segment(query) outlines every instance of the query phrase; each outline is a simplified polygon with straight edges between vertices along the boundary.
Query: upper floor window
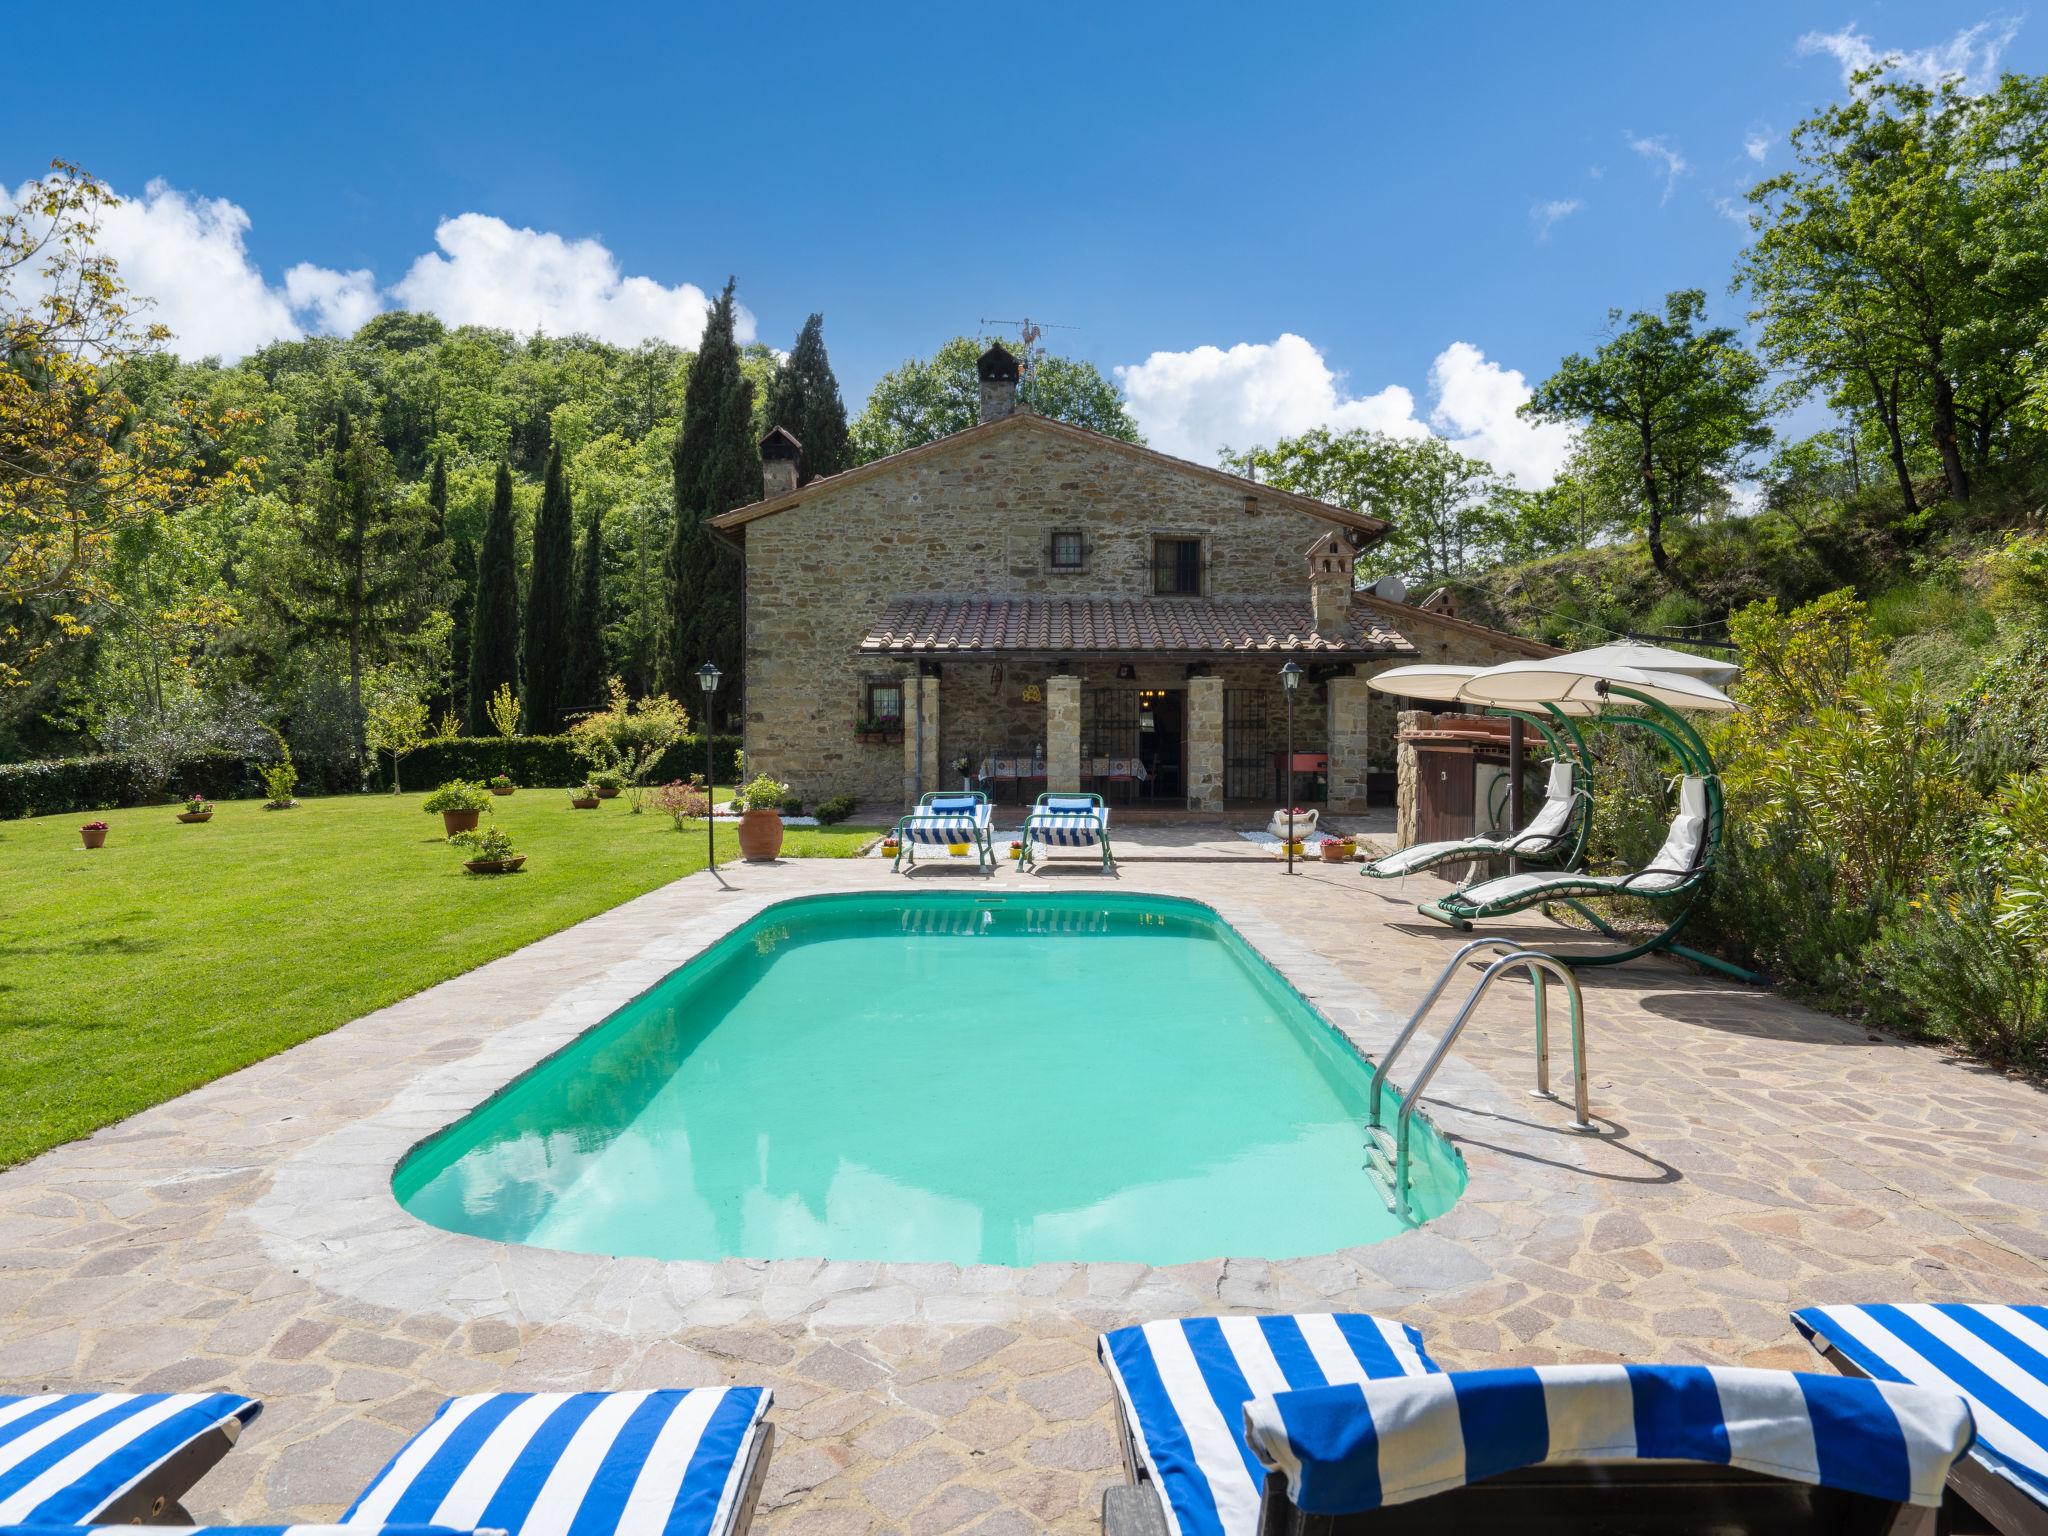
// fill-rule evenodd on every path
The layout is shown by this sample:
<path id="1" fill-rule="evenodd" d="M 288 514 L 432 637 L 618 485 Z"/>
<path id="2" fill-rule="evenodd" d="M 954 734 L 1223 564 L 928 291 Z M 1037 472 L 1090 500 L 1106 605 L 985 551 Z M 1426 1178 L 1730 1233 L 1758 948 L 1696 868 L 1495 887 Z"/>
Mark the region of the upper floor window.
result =
<path id="1" fill-rule="evenodd" d="M 1152 591 L 1160 595 L 1199 595 L 1202 589 L 1201 541 L 1195 538 L 1158 537 L 1153 540 Z"/>
<path id="2" fill-rule="evenodd" d="M 1049 565 L 1053 571 L 1079 571 L 1085 567 L 1085 543 L 1081 530 L 1055 530 L 1050 534 L 1049 549 Z"/>

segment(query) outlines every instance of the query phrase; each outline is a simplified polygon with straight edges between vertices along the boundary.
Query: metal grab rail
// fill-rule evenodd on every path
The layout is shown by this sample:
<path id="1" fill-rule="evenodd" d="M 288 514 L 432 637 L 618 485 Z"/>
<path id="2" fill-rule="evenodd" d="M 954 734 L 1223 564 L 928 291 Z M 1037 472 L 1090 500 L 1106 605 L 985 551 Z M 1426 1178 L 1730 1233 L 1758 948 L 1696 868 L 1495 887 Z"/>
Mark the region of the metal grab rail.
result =
<path id="1" fill-rule="evenodd" d="M 1568 997 L 1574 1064 L 1576 1131 L 1597 1130 L 1590 1120 L 1581 987 L 1571 968 L 1552 955 L 1524 948 L 1505 938 L 1482 938 L 1468 942 L 1451 959 L 1375 1069 L 1370 1083 L 1367 1131 L 1368 1160 L 1385 1164 L 1384 1172 L 1397 1216 L 1409 1218 L 1410 1124 L 1424 1092 L 1492 983 L 1500 976 L 1518 968 L 1529 970 L 1533 989 L 1537 1085 L 1531 1096 L 1555 1099 L 1549 1083 L 1548 979 L 1553 976 L 1563 983 Z M 1381 1122 L 1382 1091 L 1393 1062 L 1405 1049 L 1467 955 L 1484 947 L 1509 950 L 1487 966 L 1402 1099 L 1392 1139 Z M 1386 1142 L 1393 1140 L 1391 1158 Z"/>

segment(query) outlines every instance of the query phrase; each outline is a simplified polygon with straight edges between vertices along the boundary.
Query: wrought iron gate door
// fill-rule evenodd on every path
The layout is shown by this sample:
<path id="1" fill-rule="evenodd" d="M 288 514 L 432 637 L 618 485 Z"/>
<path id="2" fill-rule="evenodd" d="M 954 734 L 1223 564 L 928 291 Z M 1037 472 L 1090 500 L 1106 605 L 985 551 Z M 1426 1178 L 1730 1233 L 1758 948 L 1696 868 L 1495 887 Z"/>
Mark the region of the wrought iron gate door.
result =
<path id="1" fill-rule="evenodd" d="M 1224 791 L 1226 800 L 1269 800 L 1273 798 L 1273 754 L 1268 745 L 1268 692 L 1253 688 L 1225 689 L 1224 732 Z"/>
<path id="2" fill-rule="evenodd" d="M 1083 778 L 1090 774 L 1090 759 L 1097 757 L 1135 758 L 1138 753 L 1138 695 L 1134 688 L 1095 688 L 1085 692 L 1081 749 Z"/>

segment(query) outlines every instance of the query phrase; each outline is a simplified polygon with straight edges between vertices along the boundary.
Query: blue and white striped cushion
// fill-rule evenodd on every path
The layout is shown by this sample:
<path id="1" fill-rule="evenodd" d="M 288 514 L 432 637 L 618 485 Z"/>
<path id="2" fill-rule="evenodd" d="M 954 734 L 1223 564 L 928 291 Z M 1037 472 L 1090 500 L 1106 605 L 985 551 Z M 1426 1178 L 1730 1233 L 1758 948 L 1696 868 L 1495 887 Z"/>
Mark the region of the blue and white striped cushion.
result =
<path id="1" fill-rule="evenodd" d="M 447 1527 L 398 1525 L 375 1527 L 324 1525 L 292 1525 L 288 1526 L 222 1526 L 177 1528 L 180 1536 L 510 1536 L 505 1532 L 481 1531 L 469 1532 Z M 135 1536 L 137 1527 L 133 1525 L 95 1526 L 0 1526 L 0 1536 Z"/>
<path id="2" fill-rule="evenodd" d="M 1361 1313 L 1207 1317 L 1158 1321 L 1103 1334 L 1097 1347 L 1117 1389 L 1136 1456 L 1161 1492 L 1172 1536 L 1249 1536 L 1256 1528 L 1263 1474 L 1242 1433 L 1244 1407 L 1252 1398 L 1286 1390 L 1436 1372 L 1414 1328 Z"/>
<path id="3" fill-rule="evenodd" d="M 953 817 L 937 818 L 919 816 L 908 819 L 903 828 L 904 834 L 913 842 L 923 845 L 946 845 L 977 842 L 980 827 L 978 821 Z"/>
<path id="4" fill-rule="evenodd" d="M 1034 841 L 1050 846 L 1080 847 L 1097 845 L 1102 835 L 1102 828 L 1095 813 L 1036 812 L 1028 820 L 1027 832 Z"/>
<path id="5" fill-rule="evenodd" d="M 2043 1504 L 2048 1506 L 2048 1307 L 2038 1305 L 1880 1304 L 1811 1307 L 1792 1313 L 1794 1324 L 1819 1347 L 1832 1347 L 1863 1373 L 1879 1380 L 1945 1388 L 1963 1394 L 1973 1408 L 1980 1437 L 1973 1453 L 1985 1466 Z"/>
<path id="6" fill-rule="evenodd" d="M 731 1525 L 749 1454 L 772 1395 L 766 1388 L 734 1387 L 607 1393 L 494 1393 L 453 1399 L 399 1452 L 342 1517 L 349 1528 L 414 1522 L 470 1529 L 502 1529 L 516 1536 L 716 1536 Z"/>
<path id="7" fill-rule="evenodd" d="M 1291 1499 L 1305 1514 L 1336 1515 L 1410 1501 L 1510 1471 L 1552 1462 L 1676 1460 L 1723 1464 L 1778 1478 L 1930 1507 L 1939 1505 L 1949 1468 L 1974 1438 L 1970 1411 L 1954 1392 L 1780 1371 L 1669 1366 L 1590 1365 L 1459 1372 L 1415 1380 L 1307 1390 L 1260 1398 L 1246 1408 L 1247 1437 L 1265 1466 L 1286 1476 Z"/>
<path id="8" fill-rule="evenodd" d="M 233 1394 L 143 1394 L 75 1393 L 0 1398 L 0 1524 L 74 1525 L 88 1522 L 187 1446 L 219 1429 L 235 1433 L 261 1411 L 259 1401 Z"/>

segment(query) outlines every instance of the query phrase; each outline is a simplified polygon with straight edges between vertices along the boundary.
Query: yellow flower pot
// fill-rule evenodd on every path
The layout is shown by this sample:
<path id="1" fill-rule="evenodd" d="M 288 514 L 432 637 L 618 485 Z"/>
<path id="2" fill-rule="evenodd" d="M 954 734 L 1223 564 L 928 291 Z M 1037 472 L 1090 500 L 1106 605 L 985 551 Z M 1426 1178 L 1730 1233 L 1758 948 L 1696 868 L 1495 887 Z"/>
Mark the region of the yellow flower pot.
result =
<path id="1" fill-rule="evenodd" d="M 950 855 L 957 856 L 965 856 L 969 850 L 969 845 L 965 843 L 953 843 L 946 846 Z"/>

